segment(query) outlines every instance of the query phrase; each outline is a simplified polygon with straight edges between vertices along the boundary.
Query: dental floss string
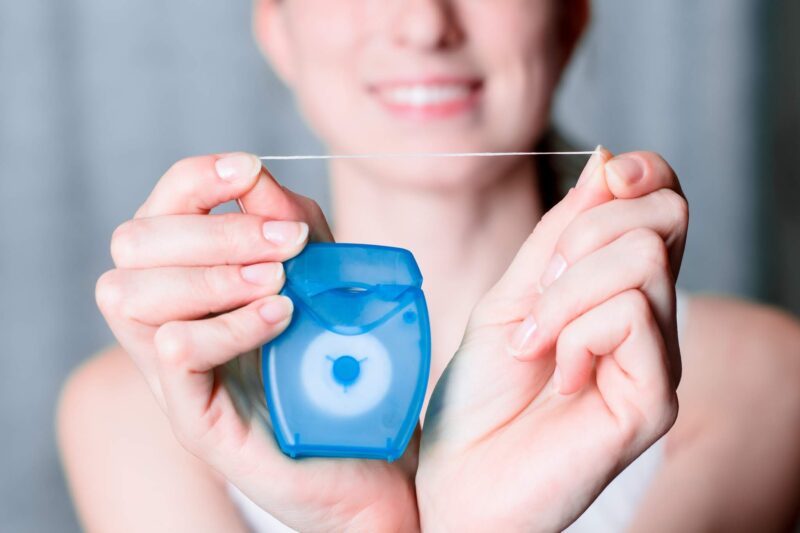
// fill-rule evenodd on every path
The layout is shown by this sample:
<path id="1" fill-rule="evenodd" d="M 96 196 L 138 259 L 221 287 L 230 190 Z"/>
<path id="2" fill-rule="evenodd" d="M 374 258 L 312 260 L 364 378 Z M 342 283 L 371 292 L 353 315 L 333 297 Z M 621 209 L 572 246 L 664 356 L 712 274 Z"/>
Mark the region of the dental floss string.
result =
<path id="1" fill-rule="evenodd" d="M 262 156 L 258 158 L 263 161 L 308 160 L 358 159 L 383 158 L 438 158 L 465 157 L 492 157 L 556 155 L 560 156 L 577 155 L 593 155 L 599 153 L 598 149 L 591 151 L 564 151 L 542 152 L 465 152 L 443 153 L 387 153 L 363 154 L 306 155 Z M 240 199 L 236 199 L 237 205 L 242 213 L 248 213 Z"/>
<path id="2" fill-rule="evenodd" d="M 464 157 L 496 157 L 519 156 L 564 155 L 592 155 L 599 152 L 595 150 L 593 151 L 567 151 L 545 152 L 466 152 L 444 153 L 387 153 L 365 154 L 344 154 L 322 155 L 295 155 L 273 156 L 262 156 L 258 158 L 263 161 L 284 160 L 318 160 L 351 159 L 392 158 L 441 158 Z"/>

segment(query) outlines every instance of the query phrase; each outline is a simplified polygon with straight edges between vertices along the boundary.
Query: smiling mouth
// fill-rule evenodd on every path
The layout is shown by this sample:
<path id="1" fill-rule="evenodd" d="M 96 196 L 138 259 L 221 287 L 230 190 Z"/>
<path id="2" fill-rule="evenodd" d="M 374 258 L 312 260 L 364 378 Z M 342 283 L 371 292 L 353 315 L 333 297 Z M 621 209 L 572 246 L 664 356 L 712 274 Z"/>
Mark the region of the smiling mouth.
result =
<path id="1" fill-rule="evenodd" d="M 394 115 L 407 118 L 424 119 L 449 117 L 463 113 L 475 107 L 479 98 L 483 83 L 479 80 L 425 80 L 427 81 L 398 82 L 373 85 L 368 90 L 377 99 L 384 108 Z"/>

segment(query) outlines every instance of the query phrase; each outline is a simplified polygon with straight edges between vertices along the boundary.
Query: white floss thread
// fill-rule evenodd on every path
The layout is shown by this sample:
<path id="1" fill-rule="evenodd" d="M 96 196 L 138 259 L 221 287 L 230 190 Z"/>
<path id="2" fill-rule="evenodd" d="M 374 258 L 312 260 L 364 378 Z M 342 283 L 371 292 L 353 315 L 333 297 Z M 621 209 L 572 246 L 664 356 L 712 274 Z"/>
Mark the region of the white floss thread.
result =
<path id="1" fill-rule="evenodd" d="M 465 152 L 443 153 L 401 153 L 348 154 L 314 155 L 282 155 L 260 156 L 259 159 L 265 161 L 290 160 L 318 160 L 351 159 L 394 158 L 434 158 L 463 157 L 497 157 L 520 156 L 532 156 L 555 155 L 563 156 L 570 155 L 593 155 L 599 153 L 596 149 L 592 151 L 566 151 L 544 152 Z"/>
<path id="2" fill-rule="evenodd" d="M 311 155 L 281 155 L 259 156 L 259 160 L 266 161 L 313 160 L 354 159 L 393 158 L 443 158 L 466 157 L 497 157 L 520 156 L 562 156 L 589 155 L 600 154 L 599 149 L 590 151 L 511 152 L 469 152 L 435 153 L 401 153 L 345 154 Z M 236 203 L 242 213 L 247 212 L 241 200 L 237 198 Z"/>

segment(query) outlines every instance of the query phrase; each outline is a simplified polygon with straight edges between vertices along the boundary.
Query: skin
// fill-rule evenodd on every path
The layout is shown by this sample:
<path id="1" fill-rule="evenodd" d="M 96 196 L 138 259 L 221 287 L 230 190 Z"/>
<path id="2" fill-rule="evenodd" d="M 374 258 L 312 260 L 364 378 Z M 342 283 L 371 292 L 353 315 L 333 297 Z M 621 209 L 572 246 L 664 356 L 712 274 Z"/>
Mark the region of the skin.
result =
<path id="1" fill-rule="evenodd" d="M 576 188 L 543 218 L 534 167 L 525 159 L 336 161 L 330 167 L 337 240 L 398 245 L 413 250 L 424 273 L 432 323 L 433 365 L 424 429 L 399 462 L 286 459 L 255 421 L 239 417 L 213 369 L 272 338 L 288 324 L 292 310 L 278 293 L 283 280 L 279 263 L 299 252 L 307 240 L 329 240 L 333 236 L 316 204 L 280 187 L 251 155 L 226 154 L 187 159 L 170 168 L 135 216 L 115 232 L 111 246 L 115 267 L 98 281 L 97 302 L 121 345 L 78 369 L 65 387 L 59 409 L 59 442 L 79 514 L 87 530 L 245 530 L 226 493 L 223 478 L 229 479 L 254 502 L 294 528 L 303 531 L 561 530 L 579 516 L 614 475 L 669 429 L 666 459 L 631 527 L 635 530 L 782 530 L 790 525 L 797 505 L 800 462 L 800 328 L 794 320 L 771 310 L 719 299 L 693 298 L 682 355 L 677 345 L 674 296 L 689 214 L 674 173 L 659 156 L 644 151 L 616 156 L 603 151 L 589 162 Z M 516 0 L 388 3 L 261 0 L 255 6 L 255 36 L 273 66 L 294 91 L 302 112 L 332 152 L 525 150 L 542 134 L 555 85 L 586 20 L 587 6 L 583 1 Z M 445 119 L 400 118 L 382 110 L 366 86 L 389 78 L 442 72 L 482 78 L 480 106 Z M 248 215 L 208 216 L 208 209 L 233 198 L 242 198 Z"/>

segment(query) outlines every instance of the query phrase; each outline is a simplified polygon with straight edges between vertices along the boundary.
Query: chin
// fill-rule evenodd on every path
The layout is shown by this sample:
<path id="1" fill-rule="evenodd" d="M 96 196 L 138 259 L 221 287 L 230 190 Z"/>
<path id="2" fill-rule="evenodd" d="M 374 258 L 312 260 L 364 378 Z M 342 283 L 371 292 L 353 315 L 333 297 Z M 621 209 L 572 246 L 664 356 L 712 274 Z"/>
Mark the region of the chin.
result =
<path id="1" fill-rule="evenodd" d="M 504 161 L 498 158 L 463 157 L 465 158 L 423 158 L 364 160 L 359 162 L 363 172 L 372 178 L 391 188 L 414 190 L 421 192 L 461 193 L 480 189 L 502 178 L 507 172 L 512 163 L 510 159 Z"/>

